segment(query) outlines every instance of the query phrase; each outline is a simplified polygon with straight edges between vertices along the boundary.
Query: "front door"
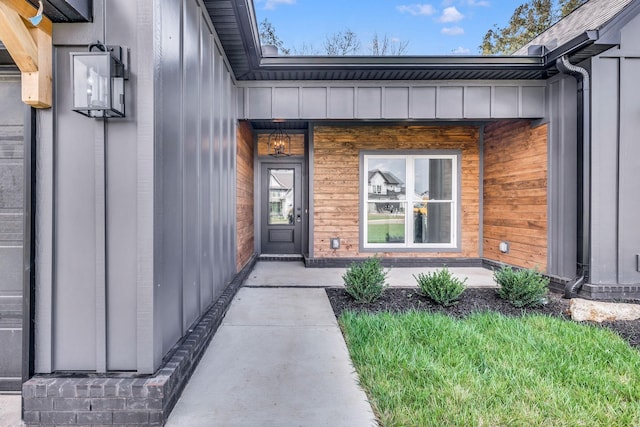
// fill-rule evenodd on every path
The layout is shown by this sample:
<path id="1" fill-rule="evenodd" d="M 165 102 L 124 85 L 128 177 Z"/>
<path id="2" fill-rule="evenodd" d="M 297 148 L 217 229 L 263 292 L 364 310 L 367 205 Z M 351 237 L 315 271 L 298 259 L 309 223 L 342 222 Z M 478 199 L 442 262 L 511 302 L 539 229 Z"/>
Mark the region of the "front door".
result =
<path id="1" fill-rule="evenodd" d="M 261 252 L 265 254 L 300 254 L 303 227 L 302 182 L 301 163 L 263 163 L 261 174 L 262 187 L 261 228 Z"/>

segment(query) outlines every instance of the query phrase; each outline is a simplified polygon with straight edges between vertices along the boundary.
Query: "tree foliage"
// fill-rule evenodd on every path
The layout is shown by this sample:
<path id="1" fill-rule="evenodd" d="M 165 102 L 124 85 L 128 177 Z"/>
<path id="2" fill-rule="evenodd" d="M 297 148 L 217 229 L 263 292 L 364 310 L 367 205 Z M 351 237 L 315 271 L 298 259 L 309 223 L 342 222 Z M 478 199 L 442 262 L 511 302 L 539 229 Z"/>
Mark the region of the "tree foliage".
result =
<path id="1" fill-rule="evenodd" d="M 502 28 L 495 25 L 484 36 L 480 49 L 484 55 L 502 54 L 507 55 L 511 54 L 526 44 L 549 27 L 586 1 L 586 0 L 537 0 L 529 0 L 516 8 L 507 25 Z"/>
<path id="2" fill-rule="evenodd" d="M 262 45 L 272 45 L 278 48 L 278 51 L 285 55 L 290 55 L 290 49 L 286 48 L 282 40 L 277 36 L 275 28 L 272 23 L 265 18 L 259 25 L 259 32 L 260 40 Z"/>

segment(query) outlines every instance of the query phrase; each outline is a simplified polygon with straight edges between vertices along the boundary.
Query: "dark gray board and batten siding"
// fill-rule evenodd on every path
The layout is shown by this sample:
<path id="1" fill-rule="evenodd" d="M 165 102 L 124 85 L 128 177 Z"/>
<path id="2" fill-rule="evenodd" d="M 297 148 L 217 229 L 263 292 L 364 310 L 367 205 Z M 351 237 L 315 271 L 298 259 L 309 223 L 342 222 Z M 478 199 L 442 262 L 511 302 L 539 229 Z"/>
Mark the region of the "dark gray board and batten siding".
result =
<path id="1" fill-rule="evenodd" d="M 127 0 L 94 1 L 93 23 L 54 24 L 55 106 L 51 109 L 38 111 L 39 137 L 37 180 L 38 213 L 36 340 L 36 372 L 73 371 L 105 372 L 124 371 L 146 374 L 155 372 L 165 356 L 212 303 L 219 297 L 235 274 L 235 144 L 237 97 L 234 81 L 210 23 L 207 11 L 195 0 L 164 0 L 157 2 L 131 2 Z M 126 118 L 105 121 L 87 118 L 70 110 L 69 51 L 85 51 L 88 43 L 97 40 L 130 48 L 130 77 L 126 84 Z"/>
<path id="2" fill-rule="evenodd" d="M 425 120 L 465 120 L 520 118 L 543 118 L 546 112 L 546 81 L 480 81 L 434 82 L 409 81 L 401 82 L 380 81 L 358 82 L 273 81 L 269 82 L 240 82 L 241 104 L 240 117 L 252 120 L 291 119 L 322 120 L 348 119 Z"/>
<path id="3" fill-rule="evenodd" d="M 640 275 L 637 257 L 640 252 L 640 225 L 637 218 L 640 207 L 640 122 L 640 88 L 637 82 L 640 71 L 640 50 L 637 42 L 640 38 L 640 16 L 636 16 L 621 30 L 621 45 L 595 57 L 591 60 L 592 94 L 592 226 L 591 285 L 618 285 L 623 286 L 640 285 Z"/>

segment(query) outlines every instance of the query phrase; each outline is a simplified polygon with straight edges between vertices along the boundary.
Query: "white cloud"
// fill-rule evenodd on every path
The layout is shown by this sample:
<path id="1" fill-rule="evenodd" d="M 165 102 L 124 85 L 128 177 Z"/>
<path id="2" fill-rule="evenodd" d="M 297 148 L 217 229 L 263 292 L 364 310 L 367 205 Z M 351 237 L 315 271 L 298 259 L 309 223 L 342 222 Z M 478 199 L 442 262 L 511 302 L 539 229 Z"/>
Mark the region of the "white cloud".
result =
<path id="1" fill-rule="evenodd" d="M 264 9 L 271 10 L 272 10 L 276 8 L 280 5 L 291 5 L 296 3 L 296 0 L 266 0 L 265 4 Z"/>
<path id="2" fill-rule="evenodd" d="M 432 5 L 428 4 L 413 4 L 411 5 L 401 5 L 397 6 L 397 10 L 402 13 L 408 13 L 415 16 L 420 15 L 430 16 L 436 13 L 436 9 Z"/>
<path id="3" fill-rule="evenodd" d="M 459 12 L 456 8 L 455 6 L 451 6 L 444 9 L 439 21 L 444 23 L 457 22 L 463 19 L 464 15 Z"/>
<path id="4" fill-rule="evenodd" d="M 471 53 L 470 49 L 459 46 L 459 47 L 456 48 L 452 50 L 452 54 L 457 55 L 467 55 Z"/>
<path id="5" fill-rule="evenodd" d="M 468 0 L 468 2 L 469 6 L 486 7 L 490 7 L 490 2 L 485 0 Z"/>
<path id="6" fill-rule="evenodd" d="M 445 35 L 452 36 L 460 35 L 464 34 L 464 29 L 458 26 L 453 26 L 455 27 L 448 27 L 442 28 L 441 33 Z"/>

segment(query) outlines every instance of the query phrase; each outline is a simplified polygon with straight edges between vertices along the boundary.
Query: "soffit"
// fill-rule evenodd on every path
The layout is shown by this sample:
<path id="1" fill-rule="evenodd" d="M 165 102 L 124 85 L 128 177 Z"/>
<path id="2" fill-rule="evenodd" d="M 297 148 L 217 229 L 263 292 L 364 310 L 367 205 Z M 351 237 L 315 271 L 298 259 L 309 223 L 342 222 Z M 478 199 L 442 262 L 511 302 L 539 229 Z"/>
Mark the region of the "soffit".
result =
<path id="1" fill-rule="evenodd" d="M 93 0 L 48 0 L 43 2 L 44 14 L 53 22 L 87 22 L 92 20 L 93 4 Z M 30 3 L 37 9 L 39 6 L 38 0 L 26 0 Z"/>
<path id="2" fill-rule="evenodd" d="M 591 31 L 590 27 L 602 25 L 609 28 L 634 5 L 640 4 L 640 0 L 591 0 L 530 43 L 534 45 L 544 44 L 545 37 L 553 37 L 555 44 L 553 50 L 542 49 L 540 55 L 526 55 L 529 45 L 520 56 L 418 56 L 414 57 L 394 56 L 309 57 L 283 56 L 263 57 L 260 50 L 253 0 L 204 0 L 205 4 L 237 81 L 284 80 L 508 80 L 522 80 L 545 79 L 556 74 L 555 62 L 561 55 L 567 55 L 572 63 L 578 63 L 610 48 L 615 45 L 615 38 L 607 37 L 606 41 L 601 40 L 599 31 Z M 601 14 L 596 18 L 589 17 L 590 13 Z"/>

